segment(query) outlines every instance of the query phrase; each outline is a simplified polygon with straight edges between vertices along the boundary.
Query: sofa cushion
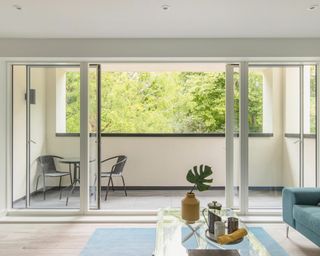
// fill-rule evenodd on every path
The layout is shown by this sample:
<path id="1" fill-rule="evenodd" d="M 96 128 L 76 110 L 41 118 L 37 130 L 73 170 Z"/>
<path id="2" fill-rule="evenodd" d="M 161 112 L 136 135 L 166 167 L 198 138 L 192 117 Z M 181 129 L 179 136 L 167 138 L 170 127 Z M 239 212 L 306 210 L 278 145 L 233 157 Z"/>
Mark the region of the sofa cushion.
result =
<path id="1" fill-rule="evenodd" d="M 316 206 L 304 205 L 294 205 L 293 210 L 293 216 L 296 222 L 310 229 L 316 233 L 320 235 L 320 208 Z"/>

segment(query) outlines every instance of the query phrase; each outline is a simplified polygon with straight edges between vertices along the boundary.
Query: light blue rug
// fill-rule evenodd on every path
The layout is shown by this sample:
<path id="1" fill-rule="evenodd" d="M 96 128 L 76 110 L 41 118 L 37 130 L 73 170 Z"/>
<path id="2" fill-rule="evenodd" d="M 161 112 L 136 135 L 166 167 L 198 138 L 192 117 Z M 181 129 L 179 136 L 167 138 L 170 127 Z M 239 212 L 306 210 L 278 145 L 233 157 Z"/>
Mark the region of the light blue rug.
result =
<path id="1" fill-rule="evenodd" d="M 82 251 L 80 256 L 151 256 L 155 246 L 155 242 L 156 232 L 155 228 L 100 228 L 95 230 L 94 234 L 91 237 Z M 267 249 L 271 256 L 289 256 L 280 245 L 274 240 L 270 236 L 262 227 L 251 227 L 250 230 L 261 242 Z M 237 245 L 233 245 L 232 248 L 238 249 L 242 256 L 252 255 L 249 251 L 249 246 L 244 242 Z M 190 239 L 183 245 L 187 248 L 193 248 L 196 242 L 195 239 Z M 186 228 L 182 232 L 189 232 Z"/>
<path id="2" fill-rule="evenodd" d="M 80 256 L 152 256 L 153 251 L 155 247 L 156 228 L 97 228 L 93 234 L 82 251 Z"/>

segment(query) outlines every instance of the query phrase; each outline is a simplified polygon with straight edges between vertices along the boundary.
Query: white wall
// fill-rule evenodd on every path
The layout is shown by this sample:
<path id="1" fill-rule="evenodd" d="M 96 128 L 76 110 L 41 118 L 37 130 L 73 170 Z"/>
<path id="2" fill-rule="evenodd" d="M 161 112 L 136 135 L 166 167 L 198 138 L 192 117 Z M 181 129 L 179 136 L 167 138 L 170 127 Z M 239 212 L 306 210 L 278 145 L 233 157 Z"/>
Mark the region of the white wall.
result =
<path id="1" fill-rule="evenodd" d="M 249 138 L 249 186 L 282 186 L 282 156 L 283 128 L 282 115 L 283 117 L 282 102 L 282 68 L 261 68 L 256 70 L 263 73 L 264 81 L 264 99 L 263 112 L 264 116 L 263 120 L 268 123 L 264 125 L 264 132 L 274 133 L 272 137 L 263 137 L 257 138 L 253 137 Z"/>
<path id="2" fill-rule="evenodd" d="M 274 96 L 273 93 L 274 76 L 273 74 L 274 70 L 270 69 L 264 69 L 262 70 L 263 80 L 263 132 L 266 133 L 272 133 L 273 131 L 273 108 L 270 106 L 273 106 L 273 99 L 276 94 Z"/>
<path id="3" fill-rule="evenodd" d="M 232 62 L 237 58 L 245 59 L 257 57 L 261 61 L 270 61 L 277 58 L 286 57 L 287 60 L 294 57 L 296 62 L 298 57 L 311 58 L 320 57 L 320 38 L 258 38 L 243 39 L 238 38 L 190 39 L 129 39 L 20 39 L 0 39 L 0 57 L 90 57 L 95 58 L 108 57 L 123 58 L 134 57 L 138 58 L 157 57 L 161 57 L 170 58 L 174 57 L 183 58 L 193 57 L 198 58 L 224 58 L 232 58 Z"/>
<path id="4" fill-rule="evenodd" d="M 40 155 L 45 155 L 47 152 L 47 140 L 46 129 L 47 131 L 46 122 L 47 117 L 46 112 L 46 69 L 42 68 L 31 68 L 30 77 L 30 88 L 35 89 L 36 93 L 36 104 L 30 104 L 30 138 L 33 142 L 30 143 L 30 178 L 31 186 L 30 190 L 31 192 L 35 190 L 36 178 L 41 172 L 38 168 L 37 159 Z M 42 187 L 40 182 L 40 188 Z"/>
<path id="5" fill-rule="evenodd" d="M 16 152 L 13 156 L 13 201 L 24 196 L 26 192 L 26 127 L 26 103 L 25 99 L 26 87 L 26 70 L 25 66 L 16 66 L 13 71 L 14 72 L 13 81 L 13 152 Z"/>
<path id="6" fill-rule="evenodd" d="M 316 163 L 316 153 L 315 155 L 316 149 L 316 139 L 314 139 L 308 138 L 304 140 L 304 159 L 305 157 L 304 166 L 304 186 L 309 187 L 314 187 L 316 184 L 316 177 L 315 173 Z"/>
<path id="7" fill-rule="evenodd" d="M 299 120 L 300 106 L 299 102 L 300 96 L 300 90 L 299 85 L 300 79 L 299 72 L 299 67 L 290 67 L 285 69 L 284 84 L 285 96 L 284 100 L 285 108 L 285 133 L 299 133 Z"/>
<path id="8" fill-rule="evenodd" d="M 285 94 L 284 103 L 284 113 L 285 127 L 284 133 L 290 133 L 299 134 L 299 112 L 300 114 L 299 93 L 300 89 L 299 88 L 299 68 L 295 67 L 285 68 L 284 83 L 284 96 Z M 283 177 L 285 186 L 299 186 L 299 138 L 285 138 L 283 149 Z"/>

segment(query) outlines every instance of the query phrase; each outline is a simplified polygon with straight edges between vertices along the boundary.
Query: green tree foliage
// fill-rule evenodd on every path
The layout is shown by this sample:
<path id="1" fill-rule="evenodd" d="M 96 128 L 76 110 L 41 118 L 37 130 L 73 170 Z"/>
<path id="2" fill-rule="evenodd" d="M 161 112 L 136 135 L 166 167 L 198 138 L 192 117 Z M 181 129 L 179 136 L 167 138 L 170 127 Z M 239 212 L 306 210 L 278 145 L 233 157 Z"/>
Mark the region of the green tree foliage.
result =
<path id="1" fill-rule="evenodd" d="M 79 133 L 80 129 L 80 73 L 78 72 L 67 72 L 66 77 L 66 132 L 71 133 Z"/>
<path id="2" fill-rule="evenodd" d="M 315 134 L 316 132 L 316 71 L 314 66 L 310 66 L 310 132 L 311 134 Z"/>
<path id="3" fill-rule="evenodd" d="M 248 99 L 248 109 L 249 109 L 248 113 L 249 131 L 252 132 L 262 132 L 263 124 L 263 78 L 261 74 L 253 73 L 255 72 L 250 72 L 249 75 L 249 85 L 248 92 L 249 90 Z"/>
<path id="4" fill-rule="evenodd" d="M 225 126 L 225 73 L 195 72 L 102 72 L 101 77 L 101 122 L 102 132 L 113 133 L 205 133 L 224 132 Z M 67 87 L 67 132 L 79 132 L 80 107 L 79 84 L 80 78 L 79 73 L 73 72 L 66 73 Z M 251 132 L 262 132 L 262 75 L 255 73 L 250 73 L 249 80 L 249 126 Z M 92 132 L 97 130 L 97 88 L 96 73 L 91 71 L 90 78 L 89 100 L 90 104 L 89 125 Z M 238 128 L 239 114 L 239 75 L 235 73 L 235 127 Z"/>
<path id="5" fill-rule="evenodd" d="M 200 133 L 224 132 L 225 122 L 225 73 L 202 73 L 181 73 L 182 83 L 184 83 L 187 88 L 191 101 L 186 110 L 188 121 L 186 125 L 189 131 Z"/>

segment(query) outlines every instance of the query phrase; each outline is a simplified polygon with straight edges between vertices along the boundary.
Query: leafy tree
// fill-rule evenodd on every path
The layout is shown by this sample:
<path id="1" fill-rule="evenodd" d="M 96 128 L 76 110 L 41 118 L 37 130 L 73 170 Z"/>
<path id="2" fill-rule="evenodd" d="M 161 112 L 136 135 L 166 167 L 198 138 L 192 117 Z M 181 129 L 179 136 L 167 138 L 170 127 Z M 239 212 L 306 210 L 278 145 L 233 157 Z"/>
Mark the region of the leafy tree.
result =
<path id="1" fill-rule="evenodd" d="M 310 66 L 310 129 L 309 133 L 314 134 L 316 133 L 316 71 L 314 66 Z"/>
<path id="2" fill-rule="evenodd" d="M 262 132 L 263 130 L 263 79 L 262 75 L 252 72 L 249 73 L 248 94 L 248 109 L 249 109 L 248 113 L 249 131 L 252 132 Z"/>
<path id="3" fill-rule="evenodd" d="M 225 73 L 195 72 L 101 72 L 101 122 L 102 132 L 115 133 L 203 133 L 224 132 L 225 128 Z M 80 74 L 75 72 L 68 72 L 66 76 L 67 82 L 67 132 L 79 132 L 80 108 Z M 262 75 L 255 73 L 250 73 L 249 80 L 249 123 L 250 131 L 257 132 L 262 131 Z M 89 72 L 90 79 L 89 98 L 89 125 L 92 132 L 97 130 L 97 81 L 96 72 Z M 235 73 L 235 127 L 238 128 L 239 118 L 239 75 Z"/>
<path id="4" fill-rule="evenodd" d="M 66 132 L 69 133 L 78 133 L 80 130 L 80 73 L 78 72 L 67 72 L 66 75 L 66 128 Z"/>
<path id="5" fill-rule="evenodd" d="M 196 73 L 181 73 L 182 80 L 191 96 L 191 102 L 187 106 L 187 112 L 186 110 L 187 119 L 186 126 L 188 131 L 200 133 L 224 132 L 225 122 L 225 73 L 210 73 L 198 72 Z"/>

